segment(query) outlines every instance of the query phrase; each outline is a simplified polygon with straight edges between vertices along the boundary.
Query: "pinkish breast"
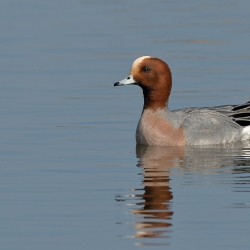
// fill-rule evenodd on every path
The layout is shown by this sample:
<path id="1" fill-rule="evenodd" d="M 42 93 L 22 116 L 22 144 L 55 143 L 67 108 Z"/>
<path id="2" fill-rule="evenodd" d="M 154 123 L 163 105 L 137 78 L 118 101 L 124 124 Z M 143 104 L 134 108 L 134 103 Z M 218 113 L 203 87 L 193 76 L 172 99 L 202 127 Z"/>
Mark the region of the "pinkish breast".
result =
<path id="1" fill-rule="evenodd" d="M 182 127 L 176 128 L 168 121 L 156 111 L 151 110 L 149 109 L 145 109 L 139 121 L 136 132 L 136 140 L 138 144 L 152 145 L 165 146 L 178 146 L 185 145 L 185 139 L 184 130 Z"/>

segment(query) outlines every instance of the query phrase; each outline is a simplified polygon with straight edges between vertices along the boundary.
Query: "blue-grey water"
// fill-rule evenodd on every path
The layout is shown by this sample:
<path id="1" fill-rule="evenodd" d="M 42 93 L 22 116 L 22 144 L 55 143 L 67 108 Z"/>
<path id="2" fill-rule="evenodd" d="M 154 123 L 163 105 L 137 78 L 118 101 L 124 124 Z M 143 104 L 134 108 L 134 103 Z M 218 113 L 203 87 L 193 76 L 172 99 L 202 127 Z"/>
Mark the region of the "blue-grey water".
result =
<path id="1" fill-rule="evenodd" d="M 134 135 L 142 107 L 142 93 L 139 87 L 114 88 L 113 83 L 127 76 L 132 62 L 139 56 L 148 55 L 159 57 L 169 63 L 173 76 L 173 89 L 169 105 L 171 109 L 195 106 L 207 106 L 244 103 L 250 100 L 250 2 L 246 0 L 179 1 L 143 0 L 128 1 L 102 0 L 42 0 L 2 0 L 0 4 L 0 116 L 0 250 L 46 249 L 50 250 L 83 249 L 190 249 L 250 249 L 250 143 L 214 147 L 170 148 L 136 146 Z"/>

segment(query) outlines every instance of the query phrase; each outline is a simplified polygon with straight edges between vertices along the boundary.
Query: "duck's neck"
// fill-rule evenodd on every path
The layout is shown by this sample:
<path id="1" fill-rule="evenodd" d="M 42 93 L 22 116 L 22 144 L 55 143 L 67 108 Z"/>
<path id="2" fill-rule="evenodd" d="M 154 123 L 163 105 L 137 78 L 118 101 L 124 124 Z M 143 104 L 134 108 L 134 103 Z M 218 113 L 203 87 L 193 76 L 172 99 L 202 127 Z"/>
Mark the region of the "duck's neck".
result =
<path id="1" fill-rule="evenodd" d="M 144 101 L 144 105 L 143 110 L 148 109 L 150 109 L 154 111 L 161 109 L 163 109 L 167 107 L 169 94 L 170 94 L 170 91 L 166 90 L 153 90 L 143 89 Z"/>

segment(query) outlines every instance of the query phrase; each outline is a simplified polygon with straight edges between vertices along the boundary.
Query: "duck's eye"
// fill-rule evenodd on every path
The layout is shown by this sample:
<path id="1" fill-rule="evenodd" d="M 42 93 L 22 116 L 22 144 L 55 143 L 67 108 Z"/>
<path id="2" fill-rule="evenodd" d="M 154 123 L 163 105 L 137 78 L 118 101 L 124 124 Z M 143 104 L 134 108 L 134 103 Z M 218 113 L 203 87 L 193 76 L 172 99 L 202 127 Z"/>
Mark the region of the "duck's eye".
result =
<path id="1" fill-rule="evenodd" d="M 145 72 L 149 72 L 151 70 L 147 67 L 143 67 L 142 71 Z"/>

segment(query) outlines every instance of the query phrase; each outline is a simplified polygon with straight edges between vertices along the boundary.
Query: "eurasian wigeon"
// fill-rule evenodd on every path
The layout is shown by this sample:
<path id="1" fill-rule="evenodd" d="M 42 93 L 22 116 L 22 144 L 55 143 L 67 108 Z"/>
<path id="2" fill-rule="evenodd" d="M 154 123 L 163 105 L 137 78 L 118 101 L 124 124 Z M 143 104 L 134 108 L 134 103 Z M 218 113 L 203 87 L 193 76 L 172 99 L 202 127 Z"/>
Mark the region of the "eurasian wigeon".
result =
<path id="1" fill-rule="evenodd" d="M 114 86 L 137 85 L 142 88 L 144 97 L 144 104 L 141 116 L 136 131 L 136 140 L 138 144 L 166 146 L 197 145 L 220 144 L 230 143 L 238 141 L 250 139 L 250 102 L 240 105 L 227 105 L 208 108 L 188 108 L 171 111 L 168 108 L 168 101 L 171 90 L 172 82 L 171 72 L 169 66 L 163 61 L 157 58 L 148 56 L 144 56 L 135 60 L 132 65 L 129 76 L 122 80 L 114 84 Z"/>

